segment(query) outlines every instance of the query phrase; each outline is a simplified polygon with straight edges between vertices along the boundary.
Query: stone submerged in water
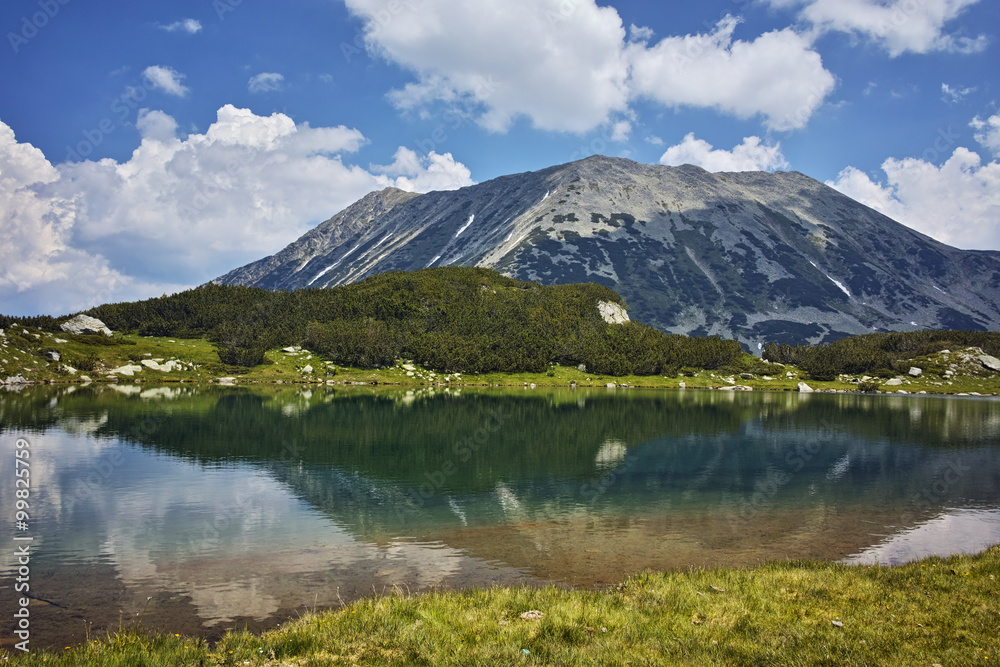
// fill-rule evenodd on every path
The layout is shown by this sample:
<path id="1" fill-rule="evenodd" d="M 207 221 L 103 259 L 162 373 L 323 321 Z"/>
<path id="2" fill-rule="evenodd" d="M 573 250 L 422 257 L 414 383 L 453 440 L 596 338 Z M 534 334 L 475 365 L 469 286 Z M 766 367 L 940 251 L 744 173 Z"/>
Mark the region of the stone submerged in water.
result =
<path id="1" fill-rule="evenodd" d="M 60 325 L 61 330 L 77 335 L 96 334 L 102 334 L 109 337 L 114 334 L 101 320 L 86 315 L 80 314 Z"/>

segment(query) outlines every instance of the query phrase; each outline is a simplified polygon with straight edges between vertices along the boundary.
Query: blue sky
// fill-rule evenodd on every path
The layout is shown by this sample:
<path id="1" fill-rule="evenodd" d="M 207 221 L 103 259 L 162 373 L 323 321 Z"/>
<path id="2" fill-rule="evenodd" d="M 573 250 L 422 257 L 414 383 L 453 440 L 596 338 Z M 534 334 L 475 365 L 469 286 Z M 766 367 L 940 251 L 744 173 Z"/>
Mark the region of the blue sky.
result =
<path id="1" fill-rule="evenodd" d="M 696 3 L 572 0 L 302 0 L 290 4 L 255 0 L 144 1 L 9 0 L 0 7 L 0 232 L 0 313 L 65 313 L 103 302 L 149 297 L 199 284 L 244 263 L 272 253 L 371 190 L 391 185 L 419 191 L 456 188 L 509 173 L 534 170 L 599 153 L 662 164 L 696 163 L 712 171 L 794 169 L 819 179 L 917 229 L 957 247 L 1000 250 L 1000 4 L 986 0 L 731 0 Z"/>

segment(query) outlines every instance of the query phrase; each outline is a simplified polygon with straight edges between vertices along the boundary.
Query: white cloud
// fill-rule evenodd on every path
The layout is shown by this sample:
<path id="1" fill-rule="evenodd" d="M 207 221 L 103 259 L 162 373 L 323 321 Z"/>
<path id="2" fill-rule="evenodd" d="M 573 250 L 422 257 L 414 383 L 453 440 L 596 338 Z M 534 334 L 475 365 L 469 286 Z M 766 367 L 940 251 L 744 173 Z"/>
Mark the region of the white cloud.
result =
<path id="1" fill-rule="evenodd" d="M 626 120 L 615 122 L 611 129 L 611 141 L 618 142 L 627 142 L 632 130 L 632 124 Z"/>
<path id="2" fill-rule="evenodd" d="M 143 139 L 128 161 L 68 162 L 54 166 L 33 146 L 17 142 L 11 129 L 0 121 L 0 229 L 6 242 L 0 248 L 0 301 L 3 311 L 15 314 L 63 313 L 104 302 L 148 297 L 204 282 L 245 263 L 274 252 L 368 192 L 391 185 L 412 190 L 451 189 L 472 183 L 468 169 L 448 154 L 419 159 L 407 149 L 398 150 L 393 165 L 370 170 L 344 163 L 343 155 L 357 151 L 367 141 L 359 131 L 342 126 L 313 128 L 279 113 L 264 117 L 226 104 L 206 132 L 178 138 L 176 121 L 161 111 L 142 110 L 137 123 Z"/>
<path id="3" fill-rule="evenodd" d="M 161 66 L 150 66 L 143 71 L 143 75 L 149 85 L 168 94 L 183 97 L 189 92 L 188 88 L 182 85 L 181 81 L 186 76 L 169 67 Z"/>
<path id="4" fill-rule="evenodd" d="M 886 160 L 882 166 L 888 185 L 877 184 L 867 175 L 851 166 L 846 169 L 829 185 L 896 220 L 949 245 L 970 249 L 1000 249 L 1000 161 L 983 164 L 979 155 L 960 146 L 941 167 L 920 159 Z"/>
<path id="5" fill-rule="evenodd" d="M 780 130 L 796 129 L 804 126 L 835 86 L 834 76 L 824 69 L 820 55 L 812 49 L 808 40 L 789 29 L 765 33 L 752 42 L 732 41 L 738 19 L 726 16 L 711 34 L 666 38 L 650 49 L 637 44 L 630 47 L 633 65 L 633 86 L 635 94 L 650 98 L 670 107 L 686 106 L 712 108 L 744 119 L 760 114 L 769 128 Z"/>
<path id="6" fill-rule="evenodd" d="M 386 186 L 392 186 L 408 191 L 426 192 L 434 190 L 450 190 L 474 184 L 470 170 L 462 164 L 455 161 L 450 152 L 440 155 L 433 151 L 423 158 L 419 157 L 415 151 L 402 146 L 397 149 L 392 165 L 372 165 L 371 170 L 387 177 L 381 181 Z"/>
<path id="7" fill-rule="evenodd" d="M 818 31 L 837 31 L 862 35 L 876 42 L 893 57 L 909 52 L 922 53 L 941 51 L 960 53 L 981 52 L 988 44 L 988 39 L 983 35 L 973 38 L 945 33 L 945 26 L 959 16 L 966 8 L 976 4 L 978 0 L 769 0 L 771 5 L 777 7 L 801 6 L 800 18 L 814 25 Z"/>
<path id="8" fill-rule="evenodd" d="M 201 31 L 203 27 L 201 23 L 197 20 L 189 18 L 166 25 L 159 26 L 162 30 L 169 32 L 184 32 L 192 35 Z"/>
<path id="9" fill-rule="evenodd" d="M 623 51 L 625 30 L 615 9 L 598 7 L 592 0 L 484 0 L 476 3 L 459 0 L 427 0 L 418 6 L 386 0 L 347 0 L 348 9 L 365 21 L 365 34 L 370 50 L 418 74 L 416 82 L 397 92 L 392 99 L 402 108 L 423 105 L 427 100 L 460 101 L 476 109 L 479 122 L 491 130 L 505 131 L 518 116 L 527 116 L 537 128 L 582 132 L 603 124 L 611 112 L 626 109 L 628 68 Z"/>
<path id="10" fill-rule="evenodd" d="M 346 0 L 349 10 L 365 21 L 364 34 L 370 51 L 413 72 L 417 78 L 389 95 L 398 109 L 426 111 L 435 103 L 462 107 L 487 129 L 505 132 L 517 118 L 524 117 L 539 129 L 582 133 L 610 123 L 612 116 L 628 115 L 630 102 L 640 96 L 671 107 L 711 108 L 743 118 L 762 115 L 770 129 L 802 128 L 834 87 L 834 80 L 807 39 L 789 29 L 767 33 L 750 42 L 732 40 L 737 21 L 727 17 L 711 34 L 664 38 L 652 47 L 647 43 L 654 37 L 650 29 L 632 26 L 628 40 L 622 21 L 614 7 L 599 7 L 594 0 L 485 0 L 471 4 L 462 0 L 428 0 L 419 6 L 388 0 Z"/>
<path id="11" fill-rule="evenodd" d="M 284 77 L 281 73 L 270 73 L 266 72 L 257 75 L 251 78 L 248 83 L 249 92 L 254 93 L 261 93 L 279 90 L 283 87 Z"/>
<path id="12" fill-rule="evenodd" d="M 943 82 L 941 87 L 942 93 L 942 99 L 946 102 L 957 104 L 968 95 L 976 91 L 977 87 L 958 88 L 954 88 Z"/>
<path id="13" fill-rule="evenodd" d="M 977 131 L 975 135 L 975 139 L 986 148 L 992 151 L 993 155 L 1000 157 L 1000 113 L 990 117 L 984 121 L 977 116 L 969 125 Z"/>
<path id="14" fill-rule="evenodd" d="M 772 171 L 778 169 L 784 169 L 789 166 L 781 151 L 780 144 L 770 145 L 762 144 L 760 138 L 755 136 L 747 137 L 731 151 L 716 149 L 704 140 L 696 139 L 693 133 L 688 133 L 682 142 L 667 149 L 660 159 L 661 164 L 674 166 L 685 164 L 693 164 L 712 172 L 763 171 Z"/>
<path id="15" fill-rule="evenodd" d="M 652 39 L 655 33 L 650 27 L 641 27 L 631 24 L 629 30 L 629 34 L 631 41 L 642 42 L 646 42 Z"/>
<path id="16" fill-rule="evenodd" d="M 104 258 L 72 247 L 72 235 L 77 203 L 74 198 L 40 195 L 38 189 L 59 181 L 60 175 L 39 150 L 28 144 L 18 143 L 10 127 L 0 121 L 0 227 L 4 241 L 0 246 L 0 300 L 5 314 L 30 315 L 52 308 L 67 311 L 77 309 L 95 295 L 111 293 L 127 281 L 120 273 L 111 269 Z"/>

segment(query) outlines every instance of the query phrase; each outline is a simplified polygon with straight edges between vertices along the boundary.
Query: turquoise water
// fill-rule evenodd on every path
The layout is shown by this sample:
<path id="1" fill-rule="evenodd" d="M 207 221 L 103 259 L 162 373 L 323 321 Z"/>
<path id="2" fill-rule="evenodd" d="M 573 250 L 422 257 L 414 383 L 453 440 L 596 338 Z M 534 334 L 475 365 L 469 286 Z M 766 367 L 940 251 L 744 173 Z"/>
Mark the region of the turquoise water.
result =
<path id="1" fill-rule="evenodd" d="M 600 587 L 647 568 L 753 564 L 771 559 L 798 558 L 895 563 L 935 553 L 973 552 L 1000 541 L 1000 403 L 992 399 L 692 391 L 540 390 L 259 389 L 127 386 L 75 388 L 35 387 L 0 395 L 0 506 L 14 519 L 14 444 L 19 437 L 31 443 L 32 626 L 37 640 L 59 646 L 82 641 L 87 622 L 96 630 L 141 620 L 144 627 L 214 636 L 231 627 L 266 628 L 313 608 L 332 607 L 375 592 L 524 583 Z M 6 606 L 12 607 L 13 549 L 0 559 Z"/>

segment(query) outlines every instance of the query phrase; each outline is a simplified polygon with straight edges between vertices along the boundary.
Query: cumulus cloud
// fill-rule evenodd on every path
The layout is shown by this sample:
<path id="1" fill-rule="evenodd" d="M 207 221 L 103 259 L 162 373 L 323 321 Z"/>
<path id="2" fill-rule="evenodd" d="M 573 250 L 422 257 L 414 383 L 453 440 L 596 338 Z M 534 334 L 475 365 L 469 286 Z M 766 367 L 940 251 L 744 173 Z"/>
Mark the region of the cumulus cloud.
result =
<path id="1" fill-rule="evenodd" d="M 464 165 L 455 161 L 451 153 L 439 154 L 433 151 L 423 158 L 419 157 L 414 150 L 400 146 L 394 156 L 394 162 L 389 165 L 372 165 L 371 170 L 383 176 L 380 182 L 387 186 L 393 186 L 407 191 L 426 192 L 436 190 L 449 190 L 474 184 L 470 170 Z"/>
<path id="2" fill-rule="evenodd" d="M 284 77 L 281 73 L 270 73 L 266 72 L 257 75 L 251 78 L 248 83 L 249 92 L 254 93 L 261 93 L 279 90 L 283 87 Z"/>
<path id="3" fill-rule="evenodd" d="M 784 169 L 789 166 L 781 151 L 780 144 L 770 145 L 762 144 L 761 139 L 755 136 L 744 138 L 743 142 L 730 151 L 715 148 L 704 140 L 696 139 L 693 133 L 688 133 L 682 142 L 667 149 L 660 159 L 661 164 L 673 166 L 685 164 L 693 164 L 712 172 L 761 171 L 772 171 L 778 169 Z"/>
<path id="4" fill-rule="evenodd" d="M 359 131 L 342 126 L 313 128 L 279 113 L 264 117 L 226 104 L 205 133 L 178 137 L 175 119 L 160 111 L 142 110 L 136 123 L 143 137 L 128 161 L 103 160 L 51 164 L 37 148 L 18 142 L 10 128 L 0 121 L 0 228 L 6 241 L 0 249 L 0 298 L 4 312 L 14 314 L 63 313 L 104 302 L 149 297 L 207 281 L 235 267 L 274 252 L 368 192 L 392 185 L 418 191 L 456 188 L 472 183 L 468 169 L 449 154 L 419 158 L 406 148 L 398 150 L 394 164 L 369 170 L 346 163 L 343 156 L 357 151 L 367 141 Z"/>
<path id="5" fill-rule="evenodd" d="M 883 185 L 872 180 L 868 175 L 853 167 L 848 167 L 829 185 L 896 220 L 949 245 L 969 249 L 1000 249 L 1000 161 L 983 164 L 979 155 L 960 146 L 941 167 L 920 159 L 887 159 L 882 166 L 887 183 Z"/>
<path id="6" fill-rule="evenodd" d="M 199 32 L 203 29 L 202 25 L 198 20 L 189 18 L 166 25 L 161 25 L 160 28 L 167 32 L 184 32 L 188 34 L 195 34 Z"/>
<path id="7" fill-rule="evenodd" d="M 36 314 L 47 307 L 68 310 L 77 308 L 89 298 L 99 294 L 110 294 L 126 282 L 124 276 L 112 269 L 102 256 L 72 247 L 72 235 L 77 205 L 75 198 L 40 195 L 38 189 L 59 181 L 60 175 L 39 150 L 28 144 L 19 143 L 10 127 L 0 121 L 0 227 L 5 242 L 0 245 L 0 298 L 5 314 Z M 45 306 L 36 306 L 37 301 L 45 301 Z"/>
<path id="8" fill-rule="evenodd" d="M 180 82 L 186 77 L 172 68 L 164 66 L 149 66 L 143 72 L 143 76 L 148 84 L 153 88 L 157 89 L 169 94 L 181 97 L 185 96 L 190 90 Z"/>
<path id="9" fill-rule="evenodd" d="M 983 120 L 977 116 L 970 124 L 976 131 L 975 138 L 979 143 L 992 152 L 994 156 L 1000 157 L 1000 113 Z"/>
<path id="10" fill-rule="evenodd" d="M 672 107 L 686 106 L 712 108 L 742 118 L 762 115 L 768 128 L 787 130 L 803 127 L 835 86 L 835 79 L 823 66 L 821 56 L 812 49 L 809 40 L 789 29 L 768 32 L 750 43 L 732 39 L 739 20 L 730 16 L 719 22 L 712 33 L 665 38 L 650 49 L 637 44 L 630 47 L 633 65 L 633 85 L 635 93 Z"/>
<path id="11" fill-rule="evenodd" d="M 981 52 L 989 43 L 985 36 L 969 37 L 945 33 L 946 25 L 955 19 L 967 8 L 979 2 L 979 0 L 811 0 L 769 0 L 770 5 L 778 7 L 800 6 L 800 18 L 810 23 L 819 31 L 836 31 L 861 35 L 875 41 L 893 57 L 909 52 L 921 54 L 936 51 L 963 53 Z"/>
<path id="12" fill-rule="evenodd" d="M 622 52 L 626 32 L 615 9 L 599 7 L 591 0 L 569 3 L 558 0 L 490 0 L 472 3 L 455 0 L 428 0 L 417 5 L 386 0 L 347 0 L 348 9 L 365 21 L 365 36 L 370 50 L 416 73 L 417 81 L 394 94 L 394 102 L 403 107 L 421 105 L 429 99 L 449 101 L 461 100 L 482 107 L 477 120 L 491 130 L 504 131 L 518 116 L 527 116 L 537 128 L 582 132 L 603 124 L 610 112 L 626 108 L 628 65 Z"/>
<path id="13" fill-rule="evenodd" d="M 345 0 L 350 11 L 363 20 L 368 50 L 414 73 L 417 79 L 390 93 L 390 98 L 399 109 L 425 111 L 435 103 L 464 106 L 485 128 L 505 132 L 518 117 L 528 118 L 535 128 L 582 133 L 610 123 L 613 116 L 628 116 L 630 103 L 640 96 L 670 107 L 710 108 L 743 118 L 762 114 L 769 128 L 785 130 L 802 127 L 833 89 L 835 81 L 807 40 L 790 29 L 767 33 L 748 43 L 732 38 L 738 20 L 726 18 L 709 34 L 665 38 L 651 46 L 652 30 L 634 26 L 627 32 L 615 8 L 600 6 L 593 0 L 486 0 L 474 4 L 457 0 L 428 0 L 419 6 L 387 0 Z"/>

